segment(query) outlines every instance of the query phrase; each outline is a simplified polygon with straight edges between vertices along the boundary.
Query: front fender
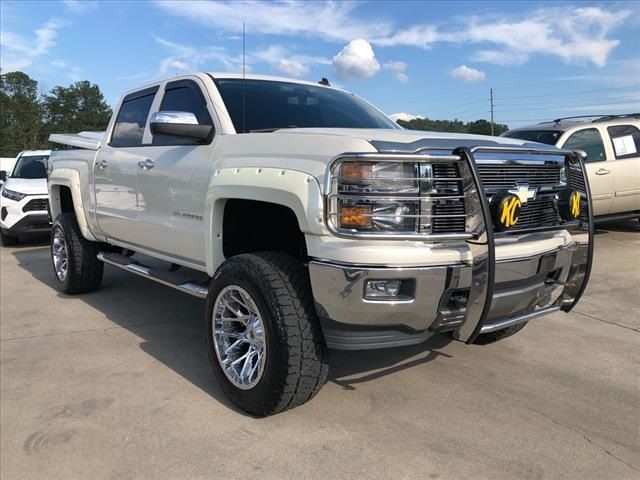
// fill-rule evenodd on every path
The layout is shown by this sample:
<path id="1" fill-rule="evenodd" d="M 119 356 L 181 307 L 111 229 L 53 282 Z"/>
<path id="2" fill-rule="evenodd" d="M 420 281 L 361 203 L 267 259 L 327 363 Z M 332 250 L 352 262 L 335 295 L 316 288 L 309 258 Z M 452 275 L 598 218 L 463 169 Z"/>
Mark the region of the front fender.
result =
<path id="1" fill-rule="evenodd" d="M 211 179 L 206 197 L 205 218 L 209 224 L 205 231 L 205 258 L 208 274 L 213 275 L 218 267 L 224 260 L 222 241 L 224 207 L 227 199 L 253 200 L 277 204 L 290 208 L 296 216 L 301 232 L 307 235 L 328 235 L 323 219 L 323 201 L 320 186 L 315 177 L 298 171 L 274 168 L 245 168 L 228 168 L 216 170 Z"/>

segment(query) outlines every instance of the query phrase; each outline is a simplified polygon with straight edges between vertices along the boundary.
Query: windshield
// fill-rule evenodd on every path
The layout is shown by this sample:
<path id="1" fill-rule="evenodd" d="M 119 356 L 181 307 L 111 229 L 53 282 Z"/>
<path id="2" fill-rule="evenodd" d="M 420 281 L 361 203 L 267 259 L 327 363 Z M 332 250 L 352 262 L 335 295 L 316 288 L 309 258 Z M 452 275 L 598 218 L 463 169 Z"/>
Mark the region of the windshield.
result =
<path id="1" fill-rule="evenodd" d="M 46 178 L 46 169 L 49 157 L 48 155 L 36 156 L 30 156 L 24 155 L 19 157 L 12 172 L 11 177 L 15 178 L 30 179 Z"/>
<path id="2" fill-rule="evenodd" d="M 501 135 L 504 137 L 512 138 L 535 142 L 551 145 L 555 145 L 559 138 L 565 132 L 557 130 L 512 130 Z"/>
<path id="3" fill-rule="evenodd" d="M 400 129 L 398 125 L 373 107 L 353 94 L 325 87 L 277 81 L 233 79 L 218 79 L 216 83 L 237 133 L 243 133 L 261 131 L 271 131 L 282 128 L 353 128 Z"/>

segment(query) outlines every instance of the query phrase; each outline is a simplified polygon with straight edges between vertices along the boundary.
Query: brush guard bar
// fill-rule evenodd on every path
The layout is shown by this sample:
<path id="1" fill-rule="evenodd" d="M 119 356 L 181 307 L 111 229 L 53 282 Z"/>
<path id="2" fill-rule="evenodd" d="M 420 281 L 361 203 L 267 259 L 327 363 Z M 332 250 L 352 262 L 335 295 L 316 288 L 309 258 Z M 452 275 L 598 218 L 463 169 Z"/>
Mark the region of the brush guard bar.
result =
<path id="1" fill-rule="evenodd" d="M 465 194 L 466 210 L 473 213 L 468 217 L 469 227 L 467 233 L 409 235 L 405 236 L 378 234 L 374 235 L 354 233 L 346 234 L 336 229 L 330 214 L 326 216 L 327 227 L 334 235 L 349 238 L 365 237 L 369 239 L 405 239 L 434 242 L 451 241 L 466 242 L 470 252 L 471 282 L 463 320 L 454 332 L 454 337 L 467 343 L 472 343 L 479 334 L 492 332 L 549 313 L 560 310 L 568 312 L 576 305 L 583 293 L 588 281 L 592 267 L 594 230 L 592 200 L 583 161 L 577 153 L 565 150 L 491 146 L 456 147 L 450 154 L 441 154 L 442 148 L 420 148 L 411 152 L 401 151 L 384 151 L 374 154 L 344 154 L 337 157 L 330 163 L 327 175 L 325 211 L 330 211 L 332 177 L 336 163 L 345 159 L 368 159 L 374 161 L 391 161 L 454 162 L 458 164 Z M 573 169 L 573 175 L 580 174 L 582 183 L 582 214 L 579 221 L 536 229 L 532 231 L 567 230 L 573 235 L 577 235 L 581 242 L 570 246 L 572 258 L 570 270 L 557 283 L 561 291 L 552 303 L 531 309 L 514 316 L 488 322 L 493 302 L 496 283 L 496 242 L 489 204 L 475 158 L 478 153 L 486 154 L 539 155 L 542 159 L 545 155 L 564 156 L 567 169 Z M 514 231 L 514 235 L 530 233 L 530 231 Z"/>

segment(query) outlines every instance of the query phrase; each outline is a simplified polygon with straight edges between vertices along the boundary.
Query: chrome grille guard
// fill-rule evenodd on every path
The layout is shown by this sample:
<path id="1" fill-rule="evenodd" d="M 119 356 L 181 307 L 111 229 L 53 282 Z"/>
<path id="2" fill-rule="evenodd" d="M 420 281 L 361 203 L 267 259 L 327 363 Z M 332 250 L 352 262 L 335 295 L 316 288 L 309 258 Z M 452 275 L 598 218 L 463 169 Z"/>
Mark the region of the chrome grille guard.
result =
<path id="1" fill-rule="evenodd" d="M 487 145 L 456 147 L 450 154 L 442 154 L 444 147 L 422 147 L 410 151 L 393 148 L 375 153 L 345 153 L 334 158 L 328 166 L 325 189 L 325 221 L 328 228 L 334 235 L 352 238 L 362 236 L 357 234 L 345 235 L 337 231 L 331 220 L 330 201 L 333 194 L 331 188 L 332 175 L 335 164 L 344 159 L 359 159 L 405 161 L 455 162 L 460 166 L 465 196 L 471 231 L 463 234 L 400 235 L 365 235 L 370 239 L 406 239 L 428 241 L 465 241 L 470 249 L 472 276 L 464 321 L 454 333 L 455 338 L 471 344 L 483 330 L 492 306 L 495 283 L 495 268 L 496 262 L 494 229 L 488 201 L 477 166 L 474 154 L 479 153 L 543 155 L 564 155 L 569 168 L 581 171 L 583 183 L 581 192 L 583 196 L 582 204 L 587 210 L 587 215 L 581 217 L 580 221 L 537 229 L 531 231 L 554 230 L 567 230 L 574 234 L 587 234 L 586 246 L 583 240 L 574 253 L 568 281 L 564 283 L 562 292 L 552 304 L 522 314 L 523 318 L 559 310 L 569 312 L 579 300 L 585 289 L 592 269 L 594 232 L 592 199 L 583 161 L 577 153 L 571 151 L 547 148 L 509 147 Z M 513 234 L 530 233 L 518 231 Z M 383 145 L 372 142 L 379 148 Z"/>

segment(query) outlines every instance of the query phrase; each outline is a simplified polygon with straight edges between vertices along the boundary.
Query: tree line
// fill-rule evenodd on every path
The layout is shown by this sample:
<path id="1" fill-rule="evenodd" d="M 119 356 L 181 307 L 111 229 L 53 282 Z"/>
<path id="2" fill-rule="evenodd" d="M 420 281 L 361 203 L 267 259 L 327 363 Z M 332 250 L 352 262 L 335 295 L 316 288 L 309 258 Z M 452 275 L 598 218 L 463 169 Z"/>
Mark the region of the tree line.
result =
<path id="1" fill-rule="evenodd" d="M 413 130 L 423 130 L 443 132 L 464 133 L 486 135 L 491 135 L 491 123 L 483 119 L 467 122 L 466 123 L 459 120 L 434 120 L 427 118 L 418 118 L 407 121 L 398 119 L 397 123 L 405 128 Z M 509 129 L 507 125 L 495 123 L 494 126 L 494 135 L 499 135 L 505 132 Z"/>
<path id="2" fill-rule="evenodd" d="M 104 131 L 113 112 L 105 100 L 98 86 L 88 81 L 78 81 L 66 87 L 57 86 L 47 93 L 40 94 L 37 81 L 22 72 L 12 72 L 0 75 L 0 157 L 13 157 L 23 150 L 32 149 L 51 148 L 48 138 L 51 133 L 75 133 L 81 131 Z"/>

